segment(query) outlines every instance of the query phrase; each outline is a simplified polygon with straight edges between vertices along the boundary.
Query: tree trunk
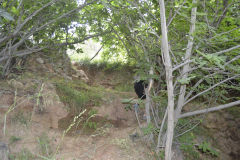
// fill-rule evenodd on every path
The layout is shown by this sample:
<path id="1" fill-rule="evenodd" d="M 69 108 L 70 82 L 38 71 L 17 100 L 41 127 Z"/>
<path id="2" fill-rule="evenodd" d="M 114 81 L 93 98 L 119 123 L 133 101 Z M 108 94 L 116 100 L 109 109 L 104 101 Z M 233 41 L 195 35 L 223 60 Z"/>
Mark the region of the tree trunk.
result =
<path id="1" fill-rule="evenodd" d="M 193 7 L 191 13 L 191 24 L 190 28 L 188 44 L 187 45 L 187 49 L 185 55 L 185 61 L 190 61 L 191 56 L 192 54 L 193 42 L 194 38 L 193 35 L 195 30 L 196 16 L 197 11 L 197 7 Z M 186 86 L 186 84 L 182 85 L 181 84 L 180 90 L 180 94 L 178 98 L 178 102 L 177 107 L 175 113 L 175 122 L 177 122 L 177 119 L 181 113 L 185 100 Z M 182 75 L 182 79 L 186 79 L 188 76 L 188 71 L 190 70 L 190 66 L 189 63 L 187 63 L 183 66 Z M 196 0 L 194 0 L 192 1 L 193 5 L 196 5 Z"/>
<path id="2" fill-rule="evenodd" d="M 169 53 L 168 42 L 167 29 L 166 22 L 165 9 L 164 0 L 159 0 L 160 10 L 161 21 L 162 41 L 162 50 L 164 58 L 164 62 L 166 73 L 166 77 L 168 96 L 168 108 L 167 106 L 168 111 L 167 136 L 165 152 L 165 160 L 171 160 L 172 154 L 172 144 L 174 129 L 174 95 L 173 90 L 174 90 L 173 86 L 173 82 L 172 71 L 173 70 L 172 65 L 171 58 Z"/>

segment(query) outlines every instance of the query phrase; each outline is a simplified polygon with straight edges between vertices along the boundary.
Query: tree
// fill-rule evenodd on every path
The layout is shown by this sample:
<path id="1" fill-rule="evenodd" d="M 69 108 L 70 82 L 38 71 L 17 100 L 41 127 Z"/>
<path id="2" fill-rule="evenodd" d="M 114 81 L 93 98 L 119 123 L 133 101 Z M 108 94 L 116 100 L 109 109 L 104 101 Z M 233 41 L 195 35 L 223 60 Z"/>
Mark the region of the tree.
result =
<path id="1" fill-rule="evenodd" d="M 153 122 L 158 130 L 158 141 L 157 150 L 161 147 L 165 147 L 166 159 L 171 159 L 171 142 L 173 138 L 183 134 L 188 130 L 191 130 L 192 125 L 188 128 L 181 131 L 177 130 L 178 120 L 182 118 L 212 111 L 238 105 L 240 103 L 237 97 L 229 99 L 227 95 L 234 91 L 239 94 L 239 78 L 240 74 L 239 63 L 239 21 L 237 17 L 239 2 L 232 0 L 228 0 L 218 1 L 218 5 L 213 1 L 168 1 L 166 4 L 166 16 L 164 16 L 164 6 L 163 1 L 159 0 L 161 11 L 159 10 L 158 1 L 102 1 L 102 8 L 99 10 L 105 10 L 103 19 L 100 17 L 95 18 L 106 28 L 112 28 L 112 33 L 102 37 L 105 46 L 113 46 L 115 50 L 108 50 L 109 55 L 114 55 L 113 52 L 125 49 L 126 55 L 129 60 L 134 60 L 139 68 L 138 72 L 142 79 L 159 81 L 161 85 L 154 85 L 153 90 L 148 88 L 146 105 L 147 121 L 149 125 Z M 205 99 L 200 106 L 207 102 L 209 108 L 190 111 L 183 113 L 184 107 L 190 102 L 199 98 Z M 97 25 L 93 25 L 93 32 L 98 30 Z M 214 107 L 218 103 L 226 103 L 226 104 Z M 164 122 L 168 116 L 168 123 Z M 161 25 L 159 24 L 160 20 L 161 15 Z M 165 23 L 165 17 L 168 17 Z M 176 129 L 173 135 L 174 128 Z"/>
<path id="2" fill-rule="evenodd" d="M 73 22 L 78 22 L 81 17 L 79 16 L 88 16 L 83 14 L 85 7 L 93 4 L 97 0 L 89 1 L 84 1 L 86 2 L 78 6 L 77 1 L 52 0 L 40 1 L 25 0 L 19 1 L 12 1 L 10 0 L 2 2 L 3 9 L 12 15 L 13 19 L 4 12 L 5 14 L 3 21 L 1 23 L 0 32 L 1 30 L 0 41 L 0 63 L 2 66 L 2 77 L 6 76 L 10 72 L 12 61 L 15 57 L 20 57 L 41 51 L 45 49 L 54 48 L 63 48 L 66 46 L 73 47 L 73 44 L 80 43 L 87 39 L 94 37 L 99 35 L 88 35 L 86 31 L 86 24 L 80 25 Z"/>

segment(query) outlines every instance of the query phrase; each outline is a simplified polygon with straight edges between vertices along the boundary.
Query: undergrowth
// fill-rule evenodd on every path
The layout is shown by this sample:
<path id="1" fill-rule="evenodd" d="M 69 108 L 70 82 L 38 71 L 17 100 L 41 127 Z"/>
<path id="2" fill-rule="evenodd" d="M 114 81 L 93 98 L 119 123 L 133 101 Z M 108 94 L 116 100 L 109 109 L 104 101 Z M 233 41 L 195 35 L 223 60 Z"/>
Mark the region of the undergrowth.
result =
<path id="1" fill-rule="evenodd" d="M 99 90 L 99 88 L 90 87 L 83 83 L 76 83 L 63 80 L 57 80 L 59 81 L 55 81 L 57 92 L 62 102 L 66 104 L 69 107 L 70 111 L 75 111 L 73 112 L 78 113 L 80 112 L 88 106 L 95 106 L 99 105 L 101 101 L 101 97 L 103 96 Z"/>
<path id="2" fill-rule="evenodd" d="M 197 127 L 182 135 L 177 138 L 180 144 L 180 148 L 183 152 L 184 156 L 186 159 L 186 160 L 190 160 L 195 159 L 195 160 L 208 159 L 217 159 L 219 158 L 219 154 L 213 146 L 212 143 L 214 142 L 213 138 L 211 141 L 209 134 L 208 136 L 208 132 L 203 128 L 204 127 L 198 126 Z M 178 123 L 185 125 L 187 124 L 185 124 L 187 120 L 185 119 L 180 119 Z M 199 137 L 201 137 L 201 140 L 199 140 Z"/>

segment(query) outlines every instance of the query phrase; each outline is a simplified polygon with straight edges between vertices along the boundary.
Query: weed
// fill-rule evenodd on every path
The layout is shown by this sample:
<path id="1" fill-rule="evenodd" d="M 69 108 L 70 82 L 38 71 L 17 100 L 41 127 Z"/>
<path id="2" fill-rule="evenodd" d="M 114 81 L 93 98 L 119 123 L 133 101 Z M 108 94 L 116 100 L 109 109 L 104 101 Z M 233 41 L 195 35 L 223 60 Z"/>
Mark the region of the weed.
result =
<path id="1" fill-rule="evenodd" d="M 12 144 L 16 142 L 21 140 L 21 138 L 20 137 L 12 136 L 9 138 L 9 143 Z"/>
<path id="2" fill-rule="evenodd" d="M 14 123 L 18 123 L 23 125 L 28 126 L 29 123 L 31 119 L 31 113 L 29 113 L 27 114 L 22 111 L 17 111 L 19 112 L 14 113 L 13 118 L 12 116 L 11 121 Z"/>
<path id="3" fill-rule="evenodd" d="M 96 115 L 97 114 L 97 110 L 96 109 L 92 109 L 88 112 L 88 116 L 91 117 L 92 115 Z"/>
<path id="4" fill-rule="evenodd" d="M 213 156 L 218 157 L 219 156 L 219 152 L 218 152 L 213 148 L 211 147 L 209 142 L 203 141 L 199 146 L 198 144 L 198 149 L 202 151 L 204 153 L 208 153 Z"/>
<path id="5" fill-rule="evenodd" d="M 123 149 L 129 149 L 129 143 L 127 139 L 121 138 L 123 139 L 116 138 L 112 140 L 112 143 L 119 146 Z"/>
<path id="6" fill-rule="evenodd" d="M 187 159 L 191 160 L 192 159 L 199 159 L 200 155 L 198 151 L 195 150 L 195 147 L 193 141 L 194 143 L 195 135 L 191 132 L 189 132 L 185 134 L 180 137 L 179 138 L 180 143 L 181 141 L 180 149 L 183 151 L 186 158 Z"/>
<path id="7" fill-rule="evenodd" d="M 80 119 L 82 115 L 86 112 L 86 109 L 80 113 L 76 116 L 74 117 L 73 122 L 69 125 L 67 129 L 65 130 L 64 131 L 61 137 L 60 143 L 59 143 L 55 152 L 53 156 L 51 157 L 55 157 L 58 152 L 60 147 L 62 143 L 64 138 L 66 135 L 71 129 L 74 125 L 80 121 L 82 120 Z"/>
<path id="8" fill-rule="evenodd" d="M 160 158 L 163 159 L 165 158 L 165 153 L 166 152 L 162 151 L 159 153 Z"/>
<path id="9" fill-rule="evenodd" d="M 149 124 L 148 125 L 148 126 L 144 128 L 142 128 L 143 134 L 146 135 L 151 134 L 149 133 L 157 132 L 157 131 L 153 124 L 151 123 Z"/>
<path id="10" fill-rule="evenodd" d="M 91 109 L 88 113 L 88 117 L 86 121 L 83 126 L 83 128 L 88 127 L 91 129 L 92 129 L 96 130 L 97 128 L 97 122 L 91 121 L 90 122 L 91 118 L 92 118 L 96 116 L 97 112 L 97 110 L 93 109 Z"/>
<path id="11" fill-rule="evenodd" d="M 11 155 L 9 156 L 10 160 L 34 160 L 35 158 L 35 157 L 30 151 L 26 149 L 21 149 L 23 150 L 15 155 Z"/>
<path id="12" fill-rule="evenodd" d="M 59 95 L 61 101 L 68 104 L 70 108 L 70 110 L 75 112 L 78 113 L 79 113 L 88 106 L 95 105 L 99 105 L 101 98 L 102 95 L 100 94 L 101 92 L 98 88 L 90 87 L 87 85 L 78 81 L 69 82 L 62 80 L 56 80 L 55 82 L 58 95 Z"/>
<path id="13" fill-rule="evenodd" d="M 44 133 L 39 137 L 37 139 L 41 152 L 41 154 L 46 156 L 49 157 L 50 157 L 50 156 L 52 153 L 50 146 L 50 141 L 47 135 L 45 134 L 47 133 Z"/>

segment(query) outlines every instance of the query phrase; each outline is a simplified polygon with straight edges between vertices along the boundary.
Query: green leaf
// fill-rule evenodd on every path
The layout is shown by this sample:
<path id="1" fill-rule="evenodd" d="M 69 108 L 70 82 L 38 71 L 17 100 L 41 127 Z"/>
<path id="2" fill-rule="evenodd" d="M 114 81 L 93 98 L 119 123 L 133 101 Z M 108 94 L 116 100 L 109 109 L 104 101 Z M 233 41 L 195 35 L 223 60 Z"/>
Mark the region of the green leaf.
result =
<path id="1" fill-rule="evenodd" d="M 14 7 L 13 8 L 12 6 L 11 11 L 14 15 L 18 15 L 19 11 Z"/>
<path id="2" fill-rule="evenodd" d="M 9 13 L 4 10 L 0 8 L 0 16 L 1 16 L 8 20 L 13 21 L 14 21 L 14 19 Z"/>
<path id="3" fill-rule="evenodd" d="M 197 76 L 190 76 L 190 77 L 183 79 L 179 79 L 178 82 L 183 85 L 188 84 L 190 84 L 188 83 L 192 80 L 190 79 L 193 79 Z"/>

